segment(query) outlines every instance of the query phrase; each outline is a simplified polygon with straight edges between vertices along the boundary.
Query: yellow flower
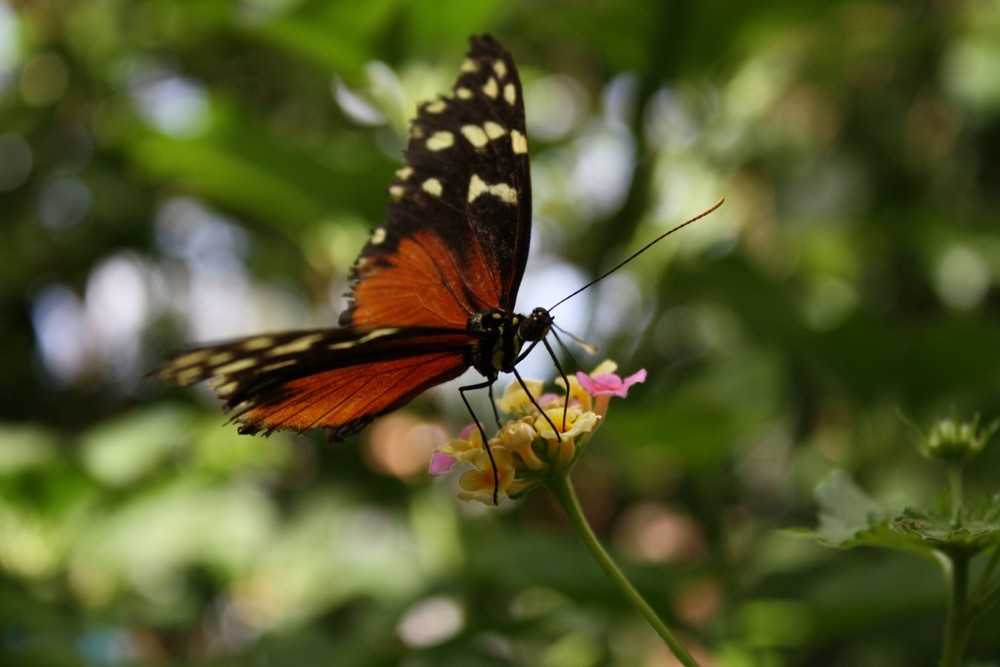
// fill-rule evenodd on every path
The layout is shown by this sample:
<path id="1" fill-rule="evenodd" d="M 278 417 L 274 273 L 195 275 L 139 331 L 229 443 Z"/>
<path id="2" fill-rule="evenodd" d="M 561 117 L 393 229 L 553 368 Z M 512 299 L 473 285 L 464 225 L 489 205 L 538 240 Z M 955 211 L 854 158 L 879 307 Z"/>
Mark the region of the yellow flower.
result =
<path id="1" fill-rule="evenodd" d="M 548 453 L 547 459 L 552 466 L 554 471 L 560 471 L 573 461 L 583 442 L 579 442 L 580 436 L 591 433 L 598 425 L 600 418 L 597 414 L 589 411 L 581 413 L 579 407 L 571 407 L 565 414 L 566 421 L 563 425 L 564 412 L 562 408 L 551 408 L 545 411 L 545 416 L 540 416 L 536 419 L 535 426 L 540 436 L 546 441 Z M 558 438 L 549 421 L 556 425 L 559 433 Z"/>
<path id="2" fill-rule="evenodd" d="M 433 452 L 430 467 L 431 475 L 447 474 L 458 462 L 472 467 L 460 477 L 460 499 L 492 504 L 502 497 L 515 498 L 546 481 L 551 475 L 563 472 L 572 465 L 604 418 L 611 395 L 625 397 L 629 386 L 645 379 L 645 370 L 623 380 L 614 374 L 616 367 L 613 362 L 604 362 L 589 375 L 581 373 L 556 382 L 565 390 L 563 394 L 542 394 L 543 383 L 529 380 L 511 383 L 497 401 L 497 407 L 514 418 L 501 427 L 485 447 L 480 429 L 472 428 L 467 439 L 454 439 Z"/>
<path id="3" fill-rule="evenodd" d="M 523 381 L 531 393 L 530 397 L 517 382 L 512 382 L 505 390 L 502 396 L 495 401 L 499 409 L 504 413 L 510 415 L 524 415 L 530 413 L 534 408 L 531 396 L 540 397 L 543 386 L 542 381 L 527 380 Z"/>
<path id="4" fill-rule="evenodd" d="M 504 426 L 499 433 L 500 441 L 503 447 L 516 456 L 515 467 L 523 467 L 535 471 L 545 470 L 549 464 L 540 458 L 534 450 L 533 445 L 538 437 L 538 433 L 529 421 L 534 421 L 530 416 Z M 517 460 L 523 465 L 517 466 Z"/>
<path id="5" fill-rule="evenodd" d="M 485 449 L 479 450 L 471 462 L 476 468 L 464 473 L 459 480 L 459 484 L 462 490 L 458 494 L 459 499 L 467 501 L 477 500 L 486 504 L 493 504 L 495 497 L 506 495 L 514 479 L 514 471 L 510 452 L 505 448 L 499 445 L 490 448 L 494 459 L 492 464 Z M 496 478 L 494 475 L 493 462 L 496 465 Z"/>

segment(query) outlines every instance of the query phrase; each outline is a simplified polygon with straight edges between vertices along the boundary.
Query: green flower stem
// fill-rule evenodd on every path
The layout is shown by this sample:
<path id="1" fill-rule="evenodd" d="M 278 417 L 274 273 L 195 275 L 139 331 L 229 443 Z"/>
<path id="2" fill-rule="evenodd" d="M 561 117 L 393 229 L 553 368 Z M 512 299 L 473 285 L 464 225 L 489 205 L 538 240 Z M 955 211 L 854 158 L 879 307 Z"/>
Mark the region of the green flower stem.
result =
<path id="1" fill-rule="evenodd" d="M 953 462 L 948 465 L 950 492 L 950 501 L 952 517 L 952 521 L 957 521 L 964 501 L 963 496 L 963 487 L 962 464 Z"/>
<path id="2" fill-rule="evenodd" d="M 988 595 L 991 595 L 987 591 L 994 573 L 1000 561 L 1000 547 L 995 547 L 986 566 L 984 567 L 977 585 L 973 594 L 975 599 L 985 601 Z M 995 596 L 1000 592 L 1000 588 L 996 588 L 991 594 Z"/>
<path id="3" fill-rule="evenodd" d="M 547 485 L 572 523 L 587 548 L 608 577 L 658 634 L 681 663 L 686 667 L 698 667 L 697 663 L 675 637 L 656 613 L 642 597 L 613 561 L 598 540 L 586 519 L 567 471 L 551 476 L 547 481 Z"/>
<path id="4" fill-rule="evenodd" d="M 980 615 L 990 610 L 1000 602 L 1000 586 L 997 586 L 991 591 L 982 596 L 975 608 L 974 616 L 978 617 Z"/>
<path id="5" fill-rule="evenodd" d="M 963 552 L 949 553 L 950 569 L 950 584 L 948 608 L 941 667 L 961 667 L 963 661 L 962 657 L 971 631 L 973 613 L 968 601 L 969 554 Z"/>

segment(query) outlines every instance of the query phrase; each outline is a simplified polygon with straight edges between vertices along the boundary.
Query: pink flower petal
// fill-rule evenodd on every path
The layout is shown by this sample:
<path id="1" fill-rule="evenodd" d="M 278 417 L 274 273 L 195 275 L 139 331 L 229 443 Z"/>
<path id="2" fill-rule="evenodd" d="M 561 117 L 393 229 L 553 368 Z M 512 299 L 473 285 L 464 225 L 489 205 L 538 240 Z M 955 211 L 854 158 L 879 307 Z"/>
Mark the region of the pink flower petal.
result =
<path id="1" fill-rule="evenodd" d="M 614 374 L 603 374 L 592 377 L 579 371 L 576 376 L 582 387 L 593 396 L 611 395 L 625 398 L 628 393 L 628 388 L 635 384 L 645 381 L 647 374 L 645 369 L 641 369 L 634 374 L 623 379 Z"/>
<path id="2" fill-rule="evenodd" d="M 438 476 L 448 474 L 457 463 L 457 459 L 449 455 L 442 452 L 435 451 L 432 454 L 429 465 L 429 475 L 434 476 Z"/>

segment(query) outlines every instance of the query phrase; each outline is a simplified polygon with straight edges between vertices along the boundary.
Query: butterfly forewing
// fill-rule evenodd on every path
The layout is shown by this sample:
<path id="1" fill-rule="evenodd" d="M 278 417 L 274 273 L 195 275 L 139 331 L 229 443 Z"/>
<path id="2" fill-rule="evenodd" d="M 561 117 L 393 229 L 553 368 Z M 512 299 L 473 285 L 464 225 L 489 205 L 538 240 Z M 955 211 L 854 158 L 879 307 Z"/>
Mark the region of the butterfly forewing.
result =
<path id="1" fill-rule="evenodd" d="M 422 105 L 412 126 L 405 164 L 389 188 L 391 199 L 385 224 L 376 228 L 354 267 L 352 305 L 341 317 L 341 324 L 365 327 L 377 324 L 464 327 L 469 316 L 493 308 L 512 310 L 529 251 L 531 206 L 529 165 L 521 84 L 512 57 L 492 37 L 474 37 L 452 94 Z"/>

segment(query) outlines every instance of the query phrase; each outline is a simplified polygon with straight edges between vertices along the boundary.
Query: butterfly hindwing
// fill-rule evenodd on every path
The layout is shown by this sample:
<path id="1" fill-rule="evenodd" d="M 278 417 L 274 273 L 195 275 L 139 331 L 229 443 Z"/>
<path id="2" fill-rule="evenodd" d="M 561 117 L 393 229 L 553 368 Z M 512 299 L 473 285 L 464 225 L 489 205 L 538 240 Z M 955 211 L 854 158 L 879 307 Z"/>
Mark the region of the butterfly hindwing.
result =
<path id="1" fill-rule="evenodd" d="M 385 328 L 362 332 L 347 327 L 255 336 L 216 345 L 197 347 L 182 353 L 157 373 L 158 377 L 183 387 L 207 380 L 235 420 L 241 422 L 241 433 L 270 432 L 277 429 L 305 430 L 320 427 L 327 428 L 332 439 L 342 440 L 378 416 L 401 406 L 429 387 L 461 375 L 469 365 L 467 356 L 472 340 L 466 333 L 444 330 L 421 330 Z"/>
<path id="2" fill-rule="evenodd" d="M 469 316 L 496 307 L 512 311 L 528 254 L 531 216 L 530 178 L 521 83 L 512 56 L 491 37 L 474 37 L 451 96 L 422 104 L 414 121 L 406 153 L 406 163 L 391 185 L 386 223 L 374 229 L 353 270 L 352 304 L 341 318 L 341 324 L 365 327 L 382 324 L 465 327 Z"/>

